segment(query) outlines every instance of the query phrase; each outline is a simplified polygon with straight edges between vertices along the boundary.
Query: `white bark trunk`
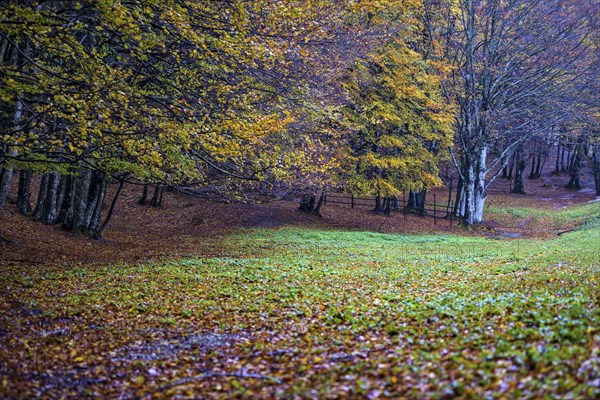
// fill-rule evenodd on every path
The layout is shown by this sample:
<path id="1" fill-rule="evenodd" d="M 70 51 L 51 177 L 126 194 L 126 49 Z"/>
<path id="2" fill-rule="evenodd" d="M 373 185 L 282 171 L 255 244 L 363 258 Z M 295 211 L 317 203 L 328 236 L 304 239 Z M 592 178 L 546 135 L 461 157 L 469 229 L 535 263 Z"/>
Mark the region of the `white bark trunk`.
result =
<path id="1" fill-rule="evenodd" d="M 483 146 L 479 151 L 475 160 L 471 159 L 466 161 L 469 165 L 465 166 L 464 187 L 463 194 L 464 192 L 464 203 L 462 215 L 463 219 L 462 223 L 465 225 L 482 224 L 483 220 L 484 208 L 487 195 L 485 188 L 486 186 L 486 165 L 488 149 L 487 146 Z"/>
<path id="2" fill-rule="evenodd" d="M 475 171 L 473 165 L 468 165 L 465 169 L 464 192 L 465 196 L 464 203 L 463 224 L 470 225 L 474 223 L 473 221 L 475 209 Z"/>
<path id="3" fill-rule="evenodd" d="M 487 198 L 487 194 L 485 189 L 486 185 L 486 177 L 487 165 L 486 167 L 488 147 L 484 145 L 480 152 L 476 166 L 477 169 L 476 174 L 474 208 L 473 224 L 480 224 L 483 222 L 484 206 Z"/>

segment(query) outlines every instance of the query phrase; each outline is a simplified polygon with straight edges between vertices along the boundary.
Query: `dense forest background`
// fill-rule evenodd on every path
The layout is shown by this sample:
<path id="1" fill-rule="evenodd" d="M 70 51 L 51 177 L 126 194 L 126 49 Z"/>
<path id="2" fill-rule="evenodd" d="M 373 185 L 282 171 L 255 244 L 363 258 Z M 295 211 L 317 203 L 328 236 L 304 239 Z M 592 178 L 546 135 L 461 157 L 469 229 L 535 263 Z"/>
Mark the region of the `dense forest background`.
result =
<path id="1" fill-rule="evenodd" d="M 127 2 L 106 1 L 4 1 L 0 13 L 0 211 L 5 203 L 12 183 L 18 179 L 17 210 L 46 224 L 61 224 L 65 229 L 99 239 L 108 224 L 124 184 L 140 185 L 141 201 L 160 205 L 165 187 L 207 198 L 238 202 L 269 198 L 294 199 L 307 211 L 319 213 L 324 190 L 376 196 L 375 210 L 380 212 L 402 193 L 408 192 L 412 207 L 422 209 L 428 189 L 445 184 L 456 191 L 452 212 L 466 225 L 481 223 L 489 186 L 498 176 L 512 179 L 511 191 L 524 194 L 524 177 L 537 178 L 548 163 L 556 163 L 555 172 L 570 172 L 569 187 L 580 188 L 580 171 L 588 158 L 595 164 L 596 192 L 600 194 L 598 3 L 593 0 L 562 1 L 488 0 L 217 1 L 201 2 L 180 0 Z M 33 176 L 41 176 L 37 198 L 31 199 Z M 106 198 L 109 185 L 118 186 L 113 198 Z"/>

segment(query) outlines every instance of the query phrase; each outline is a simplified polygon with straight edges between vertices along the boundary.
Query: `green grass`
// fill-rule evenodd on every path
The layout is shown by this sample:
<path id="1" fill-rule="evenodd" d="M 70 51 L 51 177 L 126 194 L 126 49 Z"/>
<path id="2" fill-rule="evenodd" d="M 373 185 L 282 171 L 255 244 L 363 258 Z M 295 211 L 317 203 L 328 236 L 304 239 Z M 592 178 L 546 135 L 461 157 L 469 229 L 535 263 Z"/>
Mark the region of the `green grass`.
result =
<path id="1" fill-rule="evenodd" d="M 543 208 L 523 207 L 490 207 L 486 209 L 486 214 L 488 218 L 506 217 L 507 216 L 530 222 L 545 222 L 548 229 L 560 230 L 561 227 L 569 226 L 573 224 L 590 227 L 590 223 L 595 223 L 594 227 L 600 225 L 599 209 L 598 202 L 557 210 L 552 207 Z"/>
<path id="2" fill-rule="evenodd" d="M 11 267 L 2 274 L 2 282 L 24 307 L 43 310 L 40 316 L 5 321 L 10 332 L 22 330 L 28 345 L 18 341 L 4 349 L 21 354 L 25 371 L 55 367 L 58 355 L 65 355 L 59 367 L 71 369 L 84 359 L 89 372 L 132 343 L 149 343 L 148 332 L 167 332 L 175 338 L 199 331 L 238 335 L 245 338 L 230 347 L 208 350 L 200 356 L 189 348 L 170 358 L 128 362 L 94 373 L 109 377 L 114 384 L 91 386 L 97 393 L 138 395 L 159 390 L 159 395 L 183 395 L 190 386 L 177 386 L 164 391 L 164 385 L 200 371 L 225 371 L 232 376 L 194 381 L 195 393 L 217 398 L 246 397 L 280 398 L 375 397 L 449 398 L 458 396 L 478 398 L 592 398 L 600 395 L 600 294 L 600 227 L 597 223 L 600 203 L 554 213 L 553 219 L 577 218 L 588 225 L 553 240 L 504 240 L 432 235 L 400 235 L 291 228 L 255 230 L 229 237 L 220 258 L 190 258 L 157 263 L 81 266 L 73 268 Z M 54 339 L 40 338 L 26 321 L 68 318 L 71 333 Z M 7 384 L 7 393 L 12 395 L 37 393 L 26 380 Z M 152 369 L 162 372 L 160 380 L 147 373 Z M 259 375 L 266 379 L 247 378 Z"/>

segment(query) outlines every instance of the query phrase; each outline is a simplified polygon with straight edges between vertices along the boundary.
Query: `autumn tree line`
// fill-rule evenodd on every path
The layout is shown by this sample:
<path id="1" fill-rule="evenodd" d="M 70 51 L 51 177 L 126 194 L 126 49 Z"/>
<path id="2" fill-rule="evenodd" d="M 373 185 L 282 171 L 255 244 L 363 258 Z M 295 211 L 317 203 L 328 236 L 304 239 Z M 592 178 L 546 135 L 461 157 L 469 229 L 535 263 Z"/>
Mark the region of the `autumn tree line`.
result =
<path id="1" fill-rule="evenodd" d="M 243 201 L 257 194 L 298 200 L 308 212 L 320 208 L 317 194 L 331 188 L 377 197 L 379 206 L 406 190 L 415 208 L 424 203 L 427 190 L 455 178 L 455 213 L 466 225 L 481 223 L 489 185 L 498 177 L 515 179 L 514 192 L 522 191 L 526 166 L 531 162 L 530 178 L 540 175 L 552 148 L 557 148 L 556 171 L 571 171 L 571 186 L 577 189 L 580 170 L 586 157 L 594 159 L 597 190 L 600 195 L 600 135 L 598 129 L 598 2 L 591 0 L 343 0 L 238 0 L 200 1 L 183 0 L 123 2 L 116 0 L 76 1 L 4 0 L 0 12 L 0 213 L 12 186 L 17 185 L 17 210 L 46 224 L 60 224 L 68 231 L 101 238 L 125 185 L 140 185 L 141 201 L 160 204 L 165 187 L 209 198 Z M 439 172 L 450 167 L 454 172 L 450 175 Z"/>

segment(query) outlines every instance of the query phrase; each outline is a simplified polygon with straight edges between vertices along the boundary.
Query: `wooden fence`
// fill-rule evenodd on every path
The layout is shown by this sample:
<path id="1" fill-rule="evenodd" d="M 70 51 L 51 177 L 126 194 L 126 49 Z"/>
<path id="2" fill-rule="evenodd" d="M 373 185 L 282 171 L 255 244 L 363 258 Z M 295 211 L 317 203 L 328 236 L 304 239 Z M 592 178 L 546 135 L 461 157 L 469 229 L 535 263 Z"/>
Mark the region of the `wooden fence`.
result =
<path id="1" fill-rule="evenodd" d="M 408 202 L 405 194 L 401 197 L 395 197 L 394 206 L 387 208 L 387 213 L 402 213 L 404 218 L 408 215 L 416 215 L 427 218 L 433 218 L 435 225 L 440 220 L 448 221 L 451 226 L 455 222 L 460 223 L 460 217 L 453 214 L 454 206 L 454 202 L 450 200 L 444 204 L 438 204 L 436 194 L 432 195 L 433 199 L 432 203 L 425 203 L 425 208 L 413 209 L 407 209 Z M 324 204 L 333 204 L 344 205 L 352 209 L 362 207 L 375 208 L 376 201 L 376 197 L 357 197 L 352 194 L 335 193 L 333 194 L 327 194 Z M 382 201 L 386 199 L 382 197 Z"/>

